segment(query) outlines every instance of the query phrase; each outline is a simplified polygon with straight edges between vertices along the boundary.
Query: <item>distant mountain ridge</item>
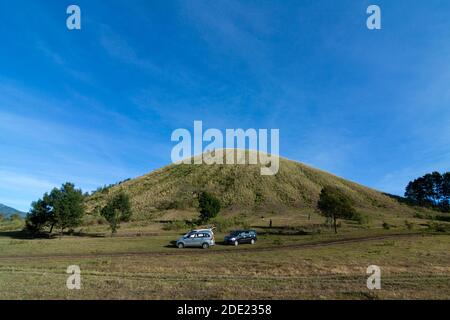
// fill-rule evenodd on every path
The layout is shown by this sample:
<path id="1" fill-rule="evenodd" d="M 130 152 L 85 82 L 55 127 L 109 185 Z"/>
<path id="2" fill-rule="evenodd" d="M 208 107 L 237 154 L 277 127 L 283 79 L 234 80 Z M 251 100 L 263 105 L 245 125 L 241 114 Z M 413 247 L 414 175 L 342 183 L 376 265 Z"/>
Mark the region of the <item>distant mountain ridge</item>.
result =
<path id="1" fill-rule="evenodd" d="M 0 214 L 4 215 L 4 216 L 8 217 L 14 214 L 18 214 L 23 217 L 24 216 L 27 214 L 23 212 L 13 208 L 7 206 L 2 204 L 0 204 Z"/>

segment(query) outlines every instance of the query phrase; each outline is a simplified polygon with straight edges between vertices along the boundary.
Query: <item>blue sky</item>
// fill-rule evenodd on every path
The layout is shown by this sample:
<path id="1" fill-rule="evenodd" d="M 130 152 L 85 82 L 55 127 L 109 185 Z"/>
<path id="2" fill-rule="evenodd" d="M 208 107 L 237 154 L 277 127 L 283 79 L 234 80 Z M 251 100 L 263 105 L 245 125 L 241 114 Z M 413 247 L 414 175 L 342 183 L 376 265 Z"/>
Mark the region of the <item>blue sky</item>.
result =
<path id="1" fill-rule="evenodd" d="M 0 165 L 0 202 L 24 210 L 44 192 L 66 181 L 72 181 L 87 191 L 102 185 L 141 175 L 170 162 L 171 132 L 178 128 L 192 129 L 194 120 L 202 120 L 205 128 L 280 128 L 280 152 L 282 156 L 303 162 L 382 191 L 401 195 L 408 181 L 427 172 L 449 170 L 450 159 L 450 2 L 434 0 L 422 1 L 341 0 L 335 1 L 199 1 L 30 1 L 0 2 Z M 372 32 L 366 28 L 366 9 L 369 4 L 378 4 L 382 11 L 382 30 Z M 69 31 L 66 27 L 66 7 L 71 4 L 80 5 L 82 13 L 82 31 Z"/>

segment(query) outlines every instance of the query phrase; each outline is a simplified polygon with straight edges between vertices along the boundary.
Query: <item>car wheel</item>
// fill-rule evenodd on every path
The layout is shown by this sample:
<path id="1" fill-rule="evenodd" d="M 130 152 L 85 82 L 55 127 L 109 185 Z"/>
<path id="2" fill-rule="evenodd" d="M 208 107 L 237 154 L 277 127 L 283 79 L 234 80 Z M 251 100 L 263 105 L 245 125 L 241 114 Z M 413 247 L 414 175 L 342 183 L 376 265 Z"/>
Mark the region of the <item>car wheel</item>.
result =
<path id="1" fill-rule="evenodd" d="M 238 244 L 239 244 L 237 240 L 234 242 L 234 246 L 238 246 Z"/>
<path id="2" fill-rule="evenodd" d="M 177 247 L 181 249 L 184 248 L 184 244 L 183 243 L 180 243 L 176 246 L 179 246 Z"/>
<path id="3" fill-rule="evenodd" d="M 209 248 L 209 244 L 207 243 L 203 243 L 202 248 L 204 249 L 208 249 Z"/>
<path id="4" fill-rule="evenodd" d="M 251 243 L 252 245 L 255 244 L 255 240 L 253 239 L 251 239 Z"/>

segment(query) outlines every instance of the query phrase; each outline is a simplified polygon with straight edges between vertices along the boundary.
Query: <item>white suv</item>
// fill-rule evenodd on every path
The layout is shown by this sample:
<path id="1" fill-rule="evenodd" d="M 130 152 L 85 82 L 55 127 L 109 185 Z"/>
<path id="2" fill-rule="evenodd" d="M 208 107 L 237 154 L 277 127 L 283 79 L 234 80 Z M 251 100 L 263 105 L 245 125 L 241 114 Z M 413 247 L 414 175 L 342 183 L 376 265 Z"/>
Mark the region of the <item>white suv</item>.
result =
<path id="1" fill-rule="evenodd" d="M 214 232 L 210 229 L 201 229 L 199 230 L 193 230 L 188 233 L 177 240 L 176 244 L 178 248 L 191 247 L 201 247 L 205 249 L 215 245 L 214 236 Z"/>

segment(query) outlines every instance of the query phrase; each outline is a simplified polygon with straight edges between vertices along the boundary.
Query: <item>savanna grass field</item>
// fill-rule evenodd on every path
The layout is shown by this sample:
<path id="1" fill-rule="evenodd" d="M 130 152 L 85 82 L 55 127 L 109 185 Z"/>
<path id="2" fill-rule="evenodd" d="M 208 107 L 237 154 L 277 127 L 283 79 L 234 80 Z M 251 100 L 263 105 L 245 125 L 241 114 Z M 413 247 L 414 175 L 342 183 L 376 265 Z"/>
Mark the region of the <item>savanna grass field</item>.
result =
<path id="1" fill-rule="evenodd" d="M 176 224 L 168 222 L 131 222 L 122 226 L 116 235 L 112 236 L 105 225 L 83 227 L 72 234 L 56 235 L 51 238 L 29 239 L 14 225 L 3 223 L 0 235 L 0 299 L 7 299 L 450 299 L 450 237 L 447 224 L 412 218 L 407 227 L 403 219 L 389 219 L 389 231 L 376 221 L 369 226 L 342 222 L 337 235 L 329 228 L 323 225 L 323 217 L 302 215 L 301 223 L 297 225 L 288 222 L 290 217 L 272 217 L 273 226 L 269 229 L 266 218 L 260 218 L 251 225 L 260 234 L 256 245 L 225 246 L 221 241 L 226 233 L 216 232 L 217 245 L 209 249 L 177 249 L 173 242 L 187 230 L 166 230 L 176 228 Z M 370 264 L 381 267 L 381 290 L 368 290 L 366 283 L 368 276 L 365 271 Z M 81 290 L 68 290 L 66 282 L 69 275 L 66 271 L 69 265 L 79 265 L 81 272 Z"/>

